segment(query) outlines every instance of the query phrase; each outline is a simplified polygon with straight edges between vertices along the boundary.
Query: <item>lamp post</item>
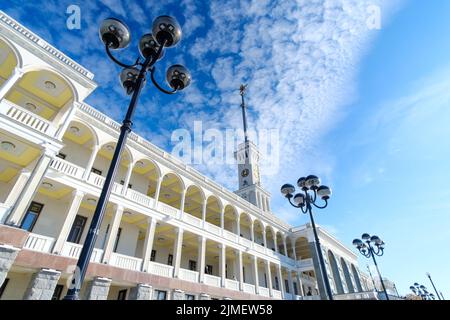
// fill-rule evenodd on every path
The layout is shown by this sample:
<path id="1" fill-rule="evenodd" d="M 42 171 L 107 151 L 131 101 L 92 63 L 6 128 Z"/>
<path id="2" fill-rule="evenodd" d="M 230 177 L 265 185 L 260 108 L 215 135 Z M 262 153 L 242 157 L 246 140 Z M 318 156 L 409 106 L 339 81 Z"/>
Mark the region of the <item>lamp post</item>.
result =
<path id="1" fill-rule="evenodd" d="M 410 286 L 411 291 L 418 296 L 421 297 L 422 300 L 435 300 L 434 294 L 428 292 L 426 287 L 424 285 L 420 285 L 420 284 L 416 282 L 413 286 Z"/>
<path id="2" fill-rule="evenodd" d="M 281 188 L 281 192 L 287 199 L 292 206 L 296 208 L 300 208 L 304 214 L 309 213 L 310 218 L 315 240 L 315 244 L 320 266 L 322 276 L 327 294 L 329 300 L 334 300 L 326 270 L 319 239 L 316 229 L 312 211 L 312 206 L 323 210 L 328 204 L 328 200 L 331 195 L 331 189 L 326 186 L 320 185 L 320 180 L 317 176 L 309 175 L 310 176 L 298 178 L 297 185 L 303 191 L 294 195 L 295 187 L 289 184 L 284 184 Z M 324 205 L 321 206 L 316 204 L 317 197 L 319 197 L 324 201 Z M 293 198 L 294 204 L 292 201 Z"/>
<path id="3" fill-rule="evenodd" d="M 372 236 L 366 233 L 361 236 L 364 241 L 357 239 L 353 239 L 353 244 L 359 251 L 362 255 L 369 259 L 372 257 L 375 266 L 385 295 L 386 296 L 386 300 L 390 300 L 383 280 L 376 261 L 375 256 L 382 256 L 384 253 L 384 247 L 385 243 L 376 235 Z M 372 243 L 375 245 L 376 249 L 370 244 Z"/>
<path id="4" fill-rule="evenodd" d="M 426 274 L 430 281 L 436 293 L 436 295 L 440 301 L 441 299 L 442 301 L 443 297 L 442 298 L 442 300 L 441 298 L 441 297 L 438 292 L 431 277 L 430 273 L 427 272 Z"/>
<path id="5" fill-rule="evenodd" d="M 185 88 L 190 84 L 191 76 L 188 70 L 180 65 L 173 65 L 167 69 L 166 80 L 171 90 L 164 89 L 157 83 L 154 76 L 155 70 L 155 63 L 163 57 L 165 48 L 174 47 L 181 39 L 182 32 L 179 24 L 174 18 L 167 16 L 159 16 L 153 21 L 152 32 L 142 36 L 139 43 L 139 50 L 140 54 L 133 65 L 121 62 L 112 55 L 112 50 L 126 48 L 130 42 L 130 32 L 127 26 L 118 19 L 110 18 L 103 21 L 99 30 L 100 37 L 105 46 L 106 52 L 110 59 L 124 69 L 120 74 L 120 81 L 127 94 L 131 96 L 129 106 L 121 127 L 118 141 L 114 153 L 87 235 L 79 257 L 72 281 L 64 300 L 78 300 L 80 289 L 84 279 L 104 215 L 115 177 L 122 152 L 132 127 L 132 119 L 141 91 L 145 84 L 147 72 L 150 72 L 150 78 L 157 89 L 166 94 L 173 94 Z"/>

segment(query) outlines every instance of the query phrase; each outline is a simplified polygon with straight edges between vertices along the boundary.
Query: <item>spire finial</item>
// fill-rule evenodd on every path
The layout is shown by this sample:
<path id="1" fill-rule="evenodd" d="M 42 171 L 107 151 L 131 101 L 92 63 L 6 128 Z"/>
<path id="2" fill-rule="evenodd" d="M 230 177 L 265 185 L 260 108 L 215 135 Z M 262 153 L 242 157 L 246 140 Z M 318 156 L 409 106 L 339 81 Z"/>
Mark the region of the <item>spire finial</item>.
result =
<path id="1" fill-rule="evenodd" d="M 240 93 L 242 101 L 241 105 L 242 109 L 243 122 L 244 132 L 245 143 L 247 143 L 248 142 L 247 127 L 246 108 L 244 98 L 248 84 L 241 84 L 240 87 Z"/>

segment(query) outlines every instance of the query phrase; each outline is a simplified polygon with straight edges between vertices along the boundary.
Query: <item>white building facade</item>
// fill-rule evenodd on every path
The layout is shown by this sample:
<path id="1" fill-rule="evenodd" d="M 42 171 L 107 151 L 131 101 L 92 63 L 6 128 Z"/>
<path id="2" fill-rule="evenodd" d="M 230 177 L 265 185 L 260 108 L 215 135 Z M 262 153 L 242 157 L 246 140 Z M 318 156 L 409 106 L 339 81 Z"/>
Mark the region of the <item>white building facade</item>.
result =
<path id="1" fill-rule="evenodd" d="M 270 195 L 261 188 L 257 162 L 259 155 L 253 143 L 249 147 L 255 162 L 241 166 L 240 189 L 234 194 L 136 134 L 132 133 L 129 137 L 81 292 L 82 299 L 282 299 L 293 300 L 325 298 L 312 231 L 309 224 L 295 228 L 277 218 L 270 210 Z M 78 258 L 103 184 L 119 133 L 120 125 L 83 101 L 96 87 L 91 73 L 4 13 L 0 12 L 0 299 L 59 299 L 64 296 Z M 323 229 L 319 229 L 328 276 L 337 298 L 368 298 L 367 277 L 360 274 L 355 254 Z"/>

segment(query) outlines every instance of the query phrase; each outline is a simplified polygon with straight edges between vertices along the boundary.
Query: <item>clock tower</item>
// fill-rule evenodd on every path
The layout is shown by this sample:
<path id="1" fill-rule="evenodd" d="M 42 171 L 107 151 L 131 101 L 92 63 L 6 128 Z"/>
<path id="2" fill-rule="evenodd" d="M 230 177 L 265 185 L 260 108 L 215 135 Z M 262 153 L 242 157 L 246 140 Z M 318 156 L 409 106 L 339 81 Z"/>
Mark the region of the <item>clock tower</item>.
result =
<path id="1" fill-rule="evenodd" d="M 264 211 L 270 211 L 270 194 L 261 187 L 261 179 L 259 165 L 260 153 L 256 145 L 248 139 L 247 128 L 246 106 L 244 97 L 246 92 L 247 85 L 240 85 L 240 93 L 242 101 L 241 105 L 242 110 L 244 133 L 244 142 L 238 145 L 238 148 L 234 155 L 238 165 L 239 189 L 235 193 Z"/>

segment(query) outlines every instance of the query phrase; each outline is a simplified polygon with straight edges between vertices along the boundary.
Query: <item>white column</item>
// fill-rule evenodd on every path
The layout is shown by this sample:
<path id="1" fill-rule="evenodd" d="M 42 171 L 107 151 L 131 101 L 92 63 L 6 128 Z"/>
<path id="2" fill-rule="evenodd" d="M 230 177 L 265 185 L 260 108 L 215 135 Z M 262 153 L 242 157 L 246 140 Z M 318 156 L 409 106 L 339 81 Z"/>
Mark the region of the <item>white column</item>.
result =
<path id="1" fill-rule="evenodd" d="M 179 227 L 178 227 L 175 232 L 176 232 L 176 238 L 174 244 L 174 271 L 173 278 L 178 278 L 181 259 L 182 249 L 183 235 L 183 231 L 184 230 Z"/>
<path id="2" fill-rule="evenodd" d="M 85 194 L 84 192 L 75 189 L 72 193 L 72 199 L 70 204 L 61 230 L 53 248 L 53 254 L 61 254 L 64 245 L 66 241 L 71 229 L 77 213 L 79 209 L 80 205 Z"/>
<path id="3" fill-rule="evenodd" d="M 63 137 L 77 109 L 77 103 L 75 102 L 68 102 L 72 105 L 68 108 L 70 108 L 65 117 L 62 124 L 59 128 L 56 134 L 56 138 L 60 141 Z M 56 117 L 53 121 L 56 127 L 58 125 L 58 121 Z M 58 112 L 63 112 L 63 109 Z"/>
<path id="4" fill-rule="evenodd" d="M 220 244 L 219 257 L 220 264 L 219 265 L 219 272 L 221 279 L 221 283 L 222 287 L 225 287 L 226 271 L 226 248 L 225 244 Z"/>
<path id="5" fill-rule="evenodd" d="M 243 275 L 243 269 L 242 256 L 242 252 L 239 250 L 237 250 L 238 260 L 238 270 L 239 284 L 239 288 L 242 292 L 243 288 L 243 284 L 244 282 Z"/>
<path id="6" fill-rule="evenodd" d="M 90 157 L 86 166 L 85 171 L 82 178 L 83 180 L 87 180 L 92 169 L 99 147 L 98 145 L 94 145 L 92 149 L 92 151 Z"/>
<path id="7" fill-rule="evenodd" d="M 240 217 L 238 213 L 237 212 L 236 217 L 237 232 L 238 238 L 240 235 Z"/>
<path id="8" fill-rule="evenodd" d="M 148 217 L 147 222 L 148 220 L 148 224 L 143 251 L 143 263 L 142 270 L 147 273 L 151 255 L 151 254 L 153 246 L 154 236 L 156 228 L 156 222 L 157 224 L 156 218 L 150 217 Z"/>
<path id="9" fill-rule="evenodd" d="M 294 291 L 292 275 L 291 276 L 292 271 L 288 269 L 287 272 L 288 270 L 288 281 L 289 291 L 292 296 L 294 296 Z"/>
<path id="10" fill-rule="evenodd" d="M 116 205 L 116 209 L 114 215 L 112 223 L 110 226 L 110 232 L 107 239 L 103 257 L 103 263 L 109 263 L 109 262 L 114 246 L 121 220 L 124 208 L 120 205 Z"/>
<path id="11" fill-rule="evenodd" d="M 205 265 L 206 239 L 204 236 L 199 235 L 198 238 L 198 254 L 197 261 L 199 276 L 199 282 L 202 283 L 204 282 Z"/>
<path id="12" fill-rule="evenodd" d="M 266 274 L 267 284 L 269 290 L 269 294 L 272 298 L 273 294 L 272 277 L 271 273 L 270 262 L 266 260 L 264 262 L 265 266 L 265 270 Z"/>
<path id="13" fill-rule="evenodd" d="M 224 213 L 225 209 L 224 206 L 221 210 L 220 217 L 220 226 L 223 231 L 224 228 Z"/>
<path id="14" fill-rule="evenodd" d="M 18 81 L 24 74 L 24 71 L 21 69 L 17 67 L 16 67 L 13 72 L 9 79 L 6 80 L 3 84 L 0 89 L 0 100 L 2 100 L 8 92 Z"/>
<path id="15" fill-rule="evenodd" d="M 181 195 L 180 212 L 180 217 L 179 217 L 181 220 L 184 214 L 185 199 L 186 193 L 186 189 L 182 191 Z"/>
<path id="16" fill-rule="evenodd" d="M 127 191 L 128 187 L 131 177 L 133 169 L 133 163 L 130 162 L 128 168 L 127 167 L 127 172 L 125 177 L 124 182 L 122 189 L 122 195 L 125 195 L 126 191 Z"/>
<path id="17" fill-rule="evenodd" d="M 277 241 L 277 234 L 274 230 L 274 236 L 273 236 L 275 251 L 277 253 L 279 253 Z"/>
<path id="18" fill-rule="evenodd" d="M 21 192 L 29 178 L 31 174 L 31 171 L 24 168 L 25 169 L 22 169 L 14 185 L 8 195 L 8 196 L 4 202 L 5 206 L 9 206 L 13 205 L 16 200 L 19 196 Z"/>
<path id="19" fill-rule="evenodd" d="M 291 244 L 293 256 L 294 261 L 295 260 L 297 260 L 295 246 L 295 240 L 291 239 Z"/>
<path id="20" fill-rule="evenodd" d="M 257 258 L 256 256 L 252 256 L 254 279 L 255 277 L 255 290 L 256 294 L 259 294 L 259 280 L 258 269 Z"/>
<path id="21" fill-rule="evenodd" d="M 160 191 L 161 190 L 162 178 L 163 177 L 159 177 L 157 181 L 157 185 L 156 186 L 154 206 L 156 208 L 157 203 L 158 203 Z"/>
<path id="22" fill-rule="evenodd" d="M 53 158 L 54 154 L 49 152 L 46 149 L 40 157 L 35 167 L 22 191 L 18 197 L 11 211 L 8 221 L 9 224 L 20 225 L 22 218 L 29 206 L 44 176 L 46 172 L 52 158 Z"/>
<path id="23" fill-rule="evenodd" d="M 279 284 L 279 288 L 281 292 L 282 299 L 286 298 L 285 297 L 285 294 L 284 283 L 281 270 L 281 266 L 279 265 L 277 265 L 277 271 Z"/>
<path id="24" fill-rule="evenodd" d="M 288 256 L 288 255 L 286 243 L 286 237 L 283 237 L 284 254 L 287 258 Z"/>
<path id="25" fill-rule="evenodd" d="M 267 248 L 267 243 L 266 234 L 266 230 L 264 226 L 263 227 L 262 233 L 263 235 L 263 243 L 265 248 Z"/>
<path id="26" fill-rule="evenodd" d="M 206 219 L 206 214 L 207 200 L 205 199 L 202 206 L 202 227 L 204 227 Z"/>
<path id="27" fill-rule="evenodd" d="M 299 289 L 298 287 L 299 293 L 302 296 L 306 295 L 304 293 L 302 280 L 301 279 L 301 275 L 298 271 L 296 275 L 297 282 Z"/>

